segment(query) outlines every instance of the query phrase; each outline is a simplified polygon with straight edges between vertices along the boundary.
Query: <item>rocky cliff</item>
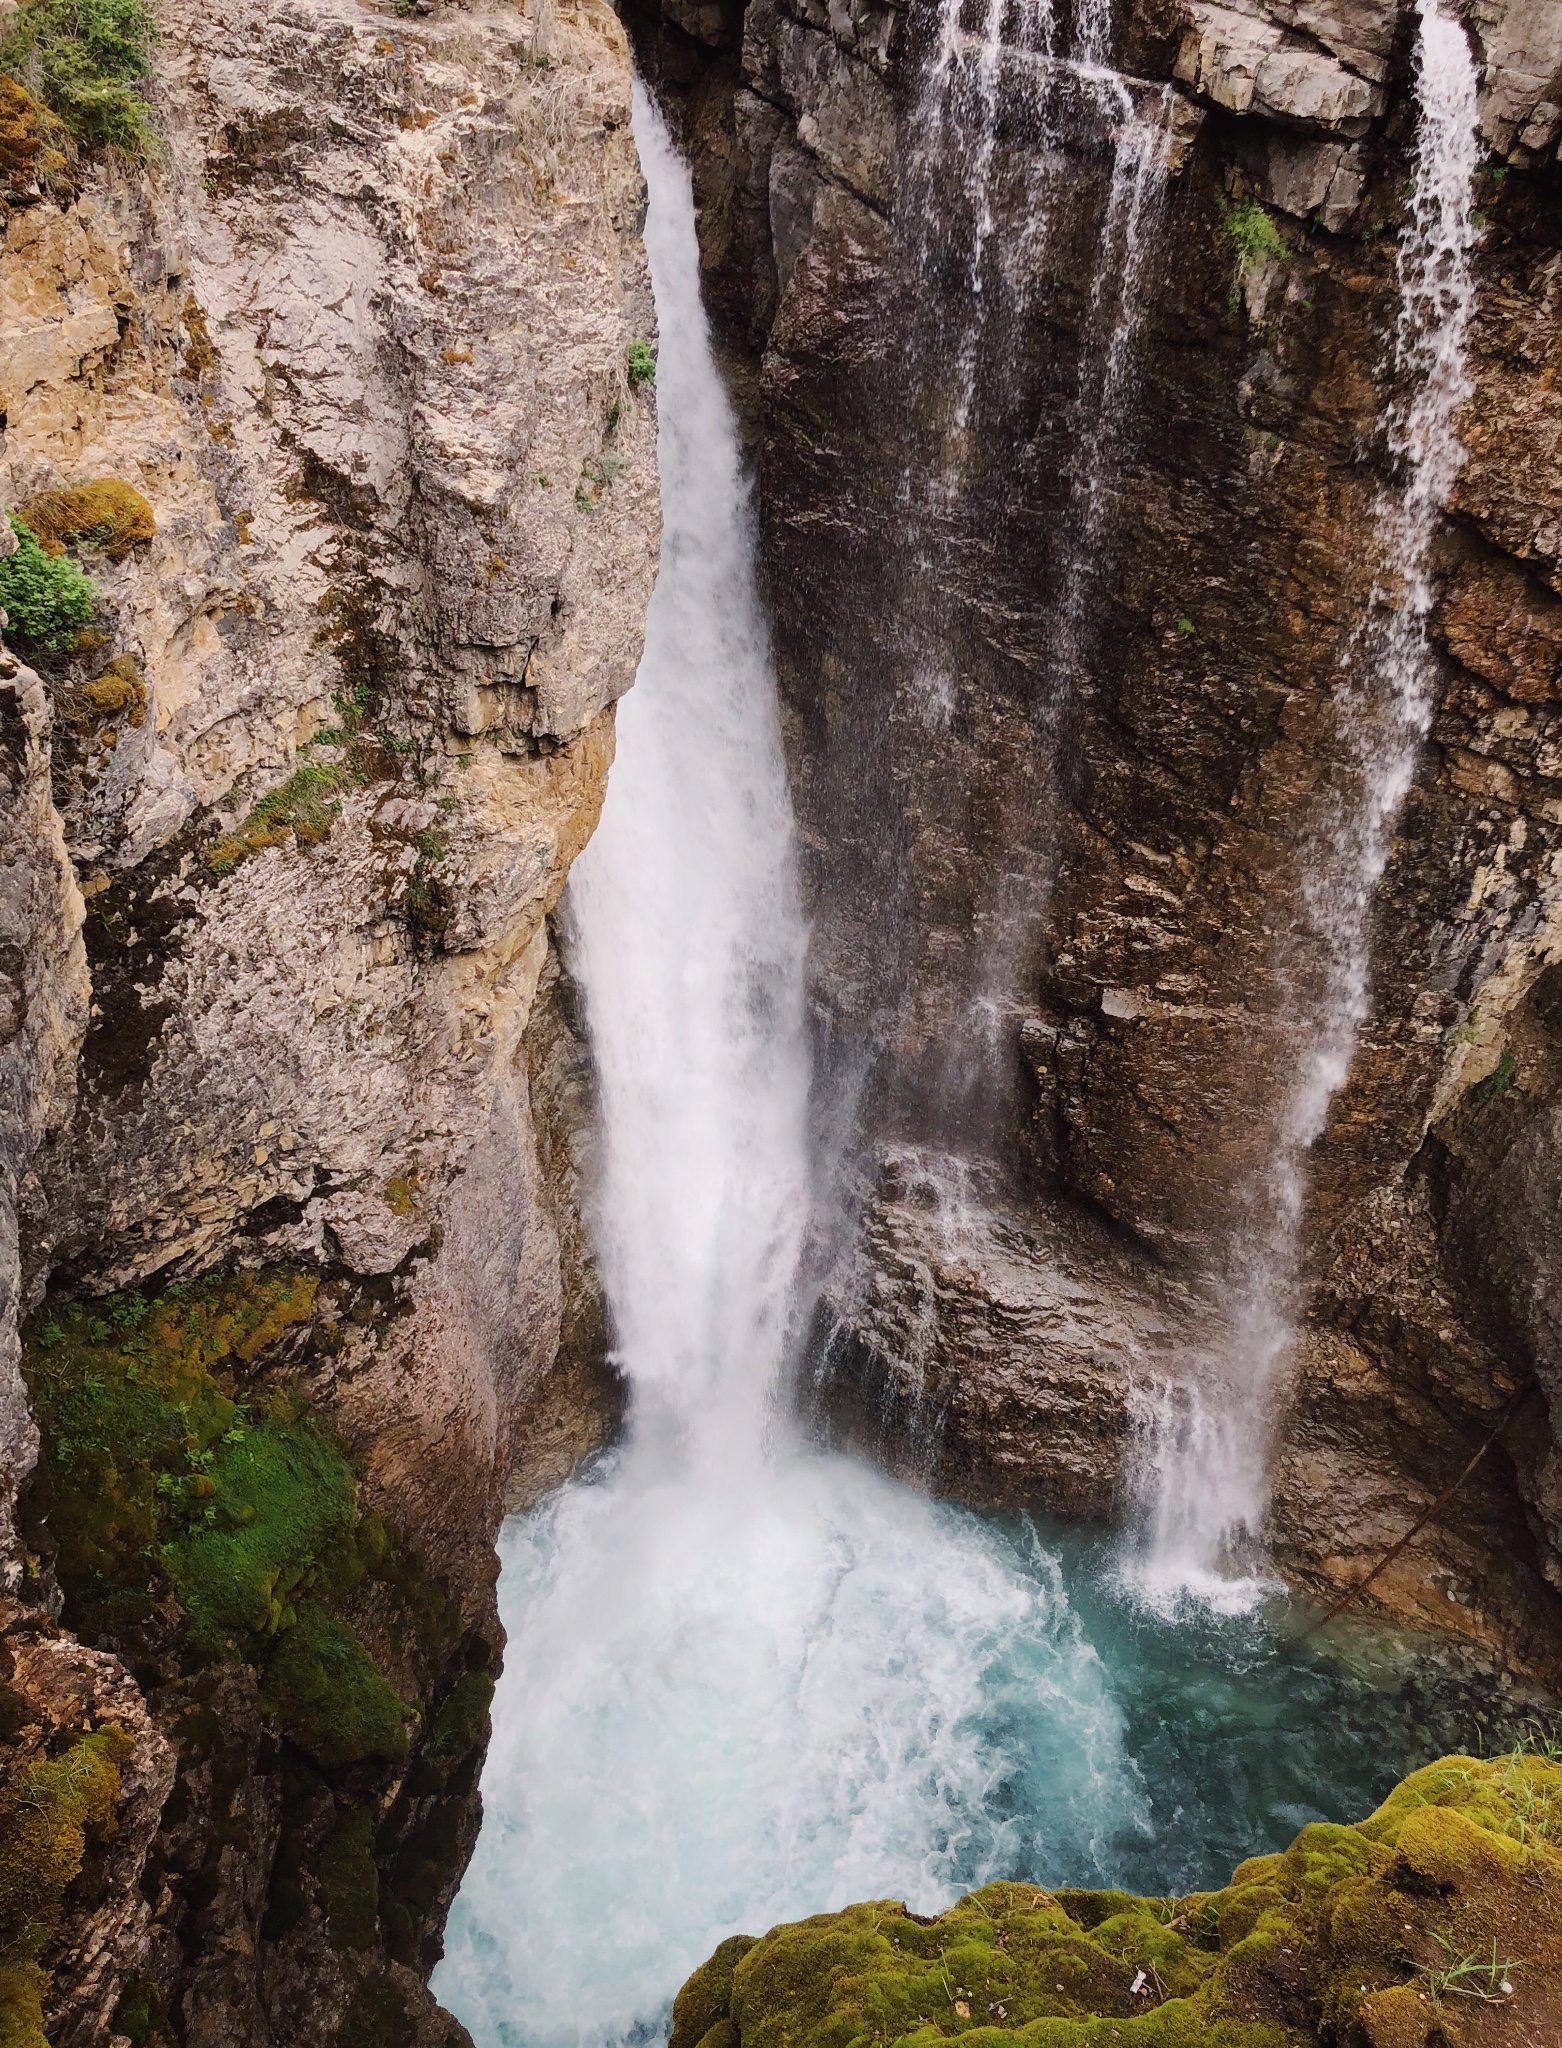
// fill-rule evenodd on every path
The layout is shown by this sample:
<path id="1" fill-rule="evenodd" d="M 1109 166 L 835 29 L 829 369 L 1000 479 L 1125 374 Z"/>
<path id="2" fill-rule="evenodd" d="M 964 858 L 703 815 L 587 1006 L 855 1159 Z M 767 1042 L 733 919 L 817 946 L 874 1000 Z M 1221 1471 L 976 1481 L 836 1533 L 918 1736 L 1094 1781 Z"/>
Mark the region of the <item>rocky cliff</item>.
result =
<path id="1" fill-rule="evenodd" d="M 1412 5 L 1138 0 L 1112 10 L 1115 113 L 1083 69 L 1036 56 L 1094 49 L 1106 11 L 1090 5 L 986 13 L 788 0 L 664 5 L 630 17 L 694 152 L 705 261 L 756 450 L 778 656 L 815 932 L 813 988 L 832 1096 L 828 1130 L 853 1122 L 836 1236 L 823 1247 L 815 1359 L 820 1411 L 966 1496 L 1096 1515 L 1114 1509 L 1142 1443 L 1142 1384 L 1215 1339 L 1219 1275 L 1264 1183 L 1331 933 L 1300 954 L 1309 849 L 1329 840 L 1343 777 L 1339 671 L 1371 596 L 1371 533 L 1395 466 L 1383 429 L 1414 134 Z M 1500 1421 L 1500 1438 L 1438 1522 L 1373 1588 L 1389 1607 L 1527 1671 L 1557 1673 L 1562 1634 L 1556 1285 L 1559 894 L 1555 744 L 1562 606 L 1556 513 L 1562 19 L 1554 7 L 1482 0 L 1464 11 L 1482 71 L 1471 388 L 1455 420 L 1466 461 L 1429 553 L 1435 706 L 1366 919 L 1370 993 L 1349 1073 L 1303 1163 L 1298 1365 L 1278 1434 L 1271 1536 L 1292 1571 L 1330 1593 L 1350 1587 L 1441 1493 Z M 940 114 L 941 19 L 983 49 L 963 121 Z M 1131 169 L 1122 136 L 1150 107 L 1163 141 L 1154 178 Z"/>
<path id="2" fill-rule="evenodd" d="M 576 1208 L 585 1066 L 548 919 L 598 812 L 613 747 L 613 703 L 634 677 L 657 546 L 650 304 L 624 31 L 601 0 L 511 5 L 228 4 L 108 12 L 35 2 L 0 19 L 5 237 L 0 253 L 1 502 L 13 517 L 4 675 L 3 1185 L 0 1189 L 0 1838 L 0 2031 L 8 2040 L 392 2043 L 465 2038 L 422 1989 L 477 1821 L 475 1782 L 498 1649 L 492 1538 L 503 1502 L 557 1478 L 609 1428 L 614 1401 Z"/>

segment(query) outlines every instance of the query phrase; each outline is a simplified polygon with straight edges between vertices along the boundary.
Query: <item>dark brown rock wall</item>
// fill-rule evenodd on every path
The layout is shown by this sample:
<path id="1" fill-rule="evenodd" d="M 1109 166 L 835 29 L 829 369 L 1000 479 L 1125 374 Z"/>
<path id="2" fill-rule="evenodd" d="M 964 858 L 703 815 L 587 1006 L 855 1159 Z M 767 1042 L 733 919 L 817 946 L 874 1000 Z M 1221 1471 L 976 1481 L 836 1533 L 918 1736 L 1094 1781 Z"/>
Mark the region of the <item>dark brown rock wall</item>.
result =
<path id="1" fill-rule="evenodd" d="M 972 142 L 931 132 L 920 66 L 934 11 L 754 2 L 742 23 L 636 17 L 644 55 L 691 144 L 711 294 L 753 435 L 785 717 L 814 923 L 813 984 L 832 1128 L 855 1120 L 818 1330 L 840 1428 L 917 1442 L 936 1479 L 969 1494 L 1102 1513 L 1119 1496 L 1135 1374 L 1199 1340 L 1218 1279 L 1271 1178 L 1281 1104 L 1312 1039 L 1324 954 L 1299 934 L 1303 857 L 1345 769 L 1337 679 L 1372 586 L 1372 531 L 1388 478 L 1379 429 L 1397 292 L 1393 252 L 1410 170 L 1412 10 L 1385 1 L 1328 10 L 1169 4 L 1117 10 L 1124 69 L 1176 84 L 1180 166 L 1145 216 L 1131 294 L 1101 272 L 1114 160 L 1100 127 L 1054 98 L 1045 121 L 1012 51 L 1004 57 L 988 179 L 993 222 L 980 309 L 970 294 Z M 1487 142 L 1464 476 L 1433 541 L 1435 713 L 1370 911 L 1371 1011 L 1306 1173 L 1304 1317 L 1293 1406 L 1278 1451 L 1274 1540 L 1292 1568 L 1322 1585 L 1348 1586 L 1448 1483 L 1526 1380 L 1541 1382 L 1441 1525 L 1382 1586 L 1389 1603 L 1531 1665 L 1557 1666 L 1562 1558 L 1555 1546 L 1552 1051 L 1543 972 L 1562 946 L 1558 915 L 1555 318 L 1562 210 L 1547 90 L 1562 60 L 1555 23 L 1499 5 L 1478 13 Z M 1279 246 L 1244 251 L 1231 215 L 1258 205 Z M 1099 362 L 1126 319 L 1133 328 L 1111 390 Z"/>

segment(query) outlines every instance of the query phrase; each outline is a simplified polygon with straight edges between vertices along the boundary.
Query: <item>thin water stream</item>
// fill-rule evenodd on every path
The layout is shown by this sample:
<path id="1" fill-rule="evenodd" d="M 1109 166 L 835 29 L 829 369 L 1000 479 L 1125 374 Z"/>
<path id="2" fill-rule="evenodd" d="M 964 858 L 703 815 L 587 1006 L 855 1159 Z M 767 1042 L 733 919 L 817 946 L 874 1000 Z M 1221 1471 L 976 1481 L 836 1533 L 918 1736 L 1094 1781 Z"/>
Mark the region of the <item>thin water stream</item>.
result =
<path id="1" fill-rule="evenodd" d="M 659 2039 L 677 1986 L 721 1938 L 865 1897 L 895 1896 L 926 1912 L 996 1875 L 1176 1890 L 1224 1879 L 1236 1857 L 1284 1843 L 1306 1818 L 1366 1810 L 1425 1742 L 1425 1702 L 1409 1693 L 1411 1664 L 1379 1646 L 1372 1665 L 1299 1643 L 1285 1610 L 1169 1625 L 1124 1593 L 1113 1555 L 1022 1521 L 984 1519 L 794 1440 L 778 1402 L 808 1189 L 803 954 L 792 829 L 745 480 L 701 305 L 690 182 L 654 109 L 637 90 L 634 124 L 652 195 L 647 229 L 661 338 L 658 393 L 665 545 L 638 685 L 620 708 L 619 751 L 601 827 L 570 884 L 571 960 L 584 989 L 601 1084 L 604 1171 L 594 1230 L 634 1398 L 627 1442 L 502 1535 L 501 1605 L 510 1640 L 483 1781 L 485 1821 L 434 1985 L 483 2048 L 582 2048 Z"/>
<path id="2" fill-rule="evenodd" d="M 1282 933 L 1277 966 L 1296 1058 L 1261 1173 L 1246 1191 L 1245 1220 L 1233 1237 L 1221 1282 L 1228 1333 L 1223 1347 L 1190 1364 L 1188 1375 L 1150 1391 L 1145 1408 L 1143 1584 L 1173 1605 L 1183 1592 L 1239 1603 L 1259 1589 L 1252 1570 L 1267 1508 L 1269 1444 L 1289 1365 L 1300 1292 L 1300 1244 L 1311 1154 L 1346 1077 L 1370 1006 L 1372 908 L 1432 717 L 1430 553 L 1436 526 L 1464 460 L 1455 420 L 1470 387 L 1465 348 L 1474 307 L 1475 175 L 1480 153 L 1475 52 L 1452 0 L 1417 0 L 1415 177 L 1396 261 L 1399 309 L 1385 371 L 1390 390 L 1382 421 L 1392 474 L 1379 495 L 1372 541 L 1374 581 L 1361 617 L 1341 648 L 1331 704 L 1335 758 L 1298 830 L 1299 902 L 1296 924 Z"/>

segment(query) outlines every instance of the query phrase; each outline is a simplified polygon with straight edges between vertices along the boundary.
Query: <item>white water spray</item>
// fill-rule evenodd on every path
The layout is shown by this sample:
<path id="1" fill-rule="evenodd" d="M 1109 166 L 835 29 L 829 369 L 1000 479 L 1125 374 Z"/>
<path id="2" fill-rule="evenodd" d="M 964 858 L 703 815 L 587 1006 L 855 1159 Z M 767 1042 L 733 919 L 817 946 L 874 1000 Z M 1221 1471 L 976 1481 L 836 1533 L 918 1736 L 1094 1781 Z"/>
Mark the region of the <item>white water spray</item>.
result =
<path id="1" fill-rule="evenodd" d="M 1454 421 L 1471 388 L 1465 355 L 1474 302 L 1474 177 L 1479 158 L 1476 64 L 1466 32 L 1448 0 L 1420 0 L 1416 76 L 1418 115 L 1416 180 L 1397 258 L 1399 296 L 1384 433 L 1398 476 L 1379 501 L 1376 575 L 1362 622 L 1344 650 L 1334 699 L 1339 764 L 1300 845 L 1302 928 L 1281 964 L 1292 1017 L 1303 1027 L 1295 1078 L 1283 1104 L 1266 1183 L 1234 1248 L 1227 1294 L 1228 1346 L 1224 1355 L 1196 1362 L 1194 1375 L 1145 1396 L 1143 1491 L 1149 1503 L 1147 1552 L 1137 1568 L 1151 1596 L 1164 1604 L 1190 1592 L 1229 1608 L 1259 1595 L 1268 1582 L 1241 1566 L 1254 1553 L 1267 1504 L 1266 1466 L 1273 1414 L 1289 1361 L 1298 1295 L 1297 1261 L 1310 1155 L 1347 1073 L 1370 1002 L 1370 917 L 1398 817 L 1431 722 L 1433 671 L 1426 627 L 1434 598 L 1430 556 L 1437 523 L 1464 460 Z"/>
<path id="2" fill-rule="evenodd" d="M 634 123 L 652 199 L 646 231 L 662 341 L 657 374 L 665 540 L 639 681 L 620 709 L 619 747 L 601 827 L 571 880 L 571 961 L 583 985 L 600 1078 L 605 1167 L 593 1226 L 633 1396 L 630 1441 L 591 1484 L 574 1484 L 504 1535 L 501 1602 L 510 1641 L 483 1783 L 486 1820 L 435 1984 L 485 2048 L 653 2040 L 678 1983 L 725 1935 L 888 1892 L 935 1910 L 972 1884 L 1039 1864 L 1087 1882 L 1108 1871 L 1112 1842 L 1143 1827 L 1143 1802 L 1104 1669 L 1071 1614 L 1054 1559 L 850 1463 L 796 1448 L 774 1408 L 808 1190 L 802 954 L 790 816 L 764 622 L 754 591 L 752 522 L 731 415 L 700 308 L 691 185 L 658 117 L 637 88 Z"/>

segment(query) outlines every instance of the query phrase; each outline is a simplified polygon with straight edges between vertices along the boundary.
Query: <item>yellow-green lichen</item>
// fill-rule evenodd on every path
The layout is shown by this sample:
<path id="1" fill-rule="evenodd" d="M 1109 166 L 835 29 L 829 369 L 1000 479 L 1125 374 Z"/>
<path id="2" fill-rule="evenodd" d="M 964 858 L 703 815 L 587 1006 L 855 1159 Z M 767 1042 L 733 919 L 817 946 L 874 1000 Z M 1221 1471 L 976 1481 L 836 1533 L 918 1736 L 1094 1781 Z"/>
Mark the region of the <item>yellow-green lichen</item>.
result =
<path id="1" fill-rule="evenodd" d="M 111 1725 L 79 1737 L 63 1754 L 26 1763 L 0 1782 L 0 2048 L 47 2048 L 42 2021 L 42 1996 L 48 1981 L 40 1961 L 60 1925 L 68 1889 L 80 1874 L 90 1845 L 107 1841 L 114 1833 L 121 1768 L 135 1750 L 132 1739 L 121 1728 Z"/>
<path id="2" fill-rule="evenodd" d="M 1244 1863 L 1224 1891 L 1172 1901 L 1010 1884 L 987 1885 L 930 1923 L 913 1919 L 898 1902 L 878 1902 L 727 1942 L 684 1987 L 674 2007 L 673 2048 L 921 2048 L 957 2036 L 970 2048 L 1184 2048 L 1309 2048 L 1348 2041 L 1377 2048 L 1431 2048 L 1434 2043 L 1562 2040 L 1562 1763 L 1521 1750 L 1497 1760 L 1448 1759 L 1408 1778 L 1366 1823 L 1306 1827 L 1287 1851 Z"/>

